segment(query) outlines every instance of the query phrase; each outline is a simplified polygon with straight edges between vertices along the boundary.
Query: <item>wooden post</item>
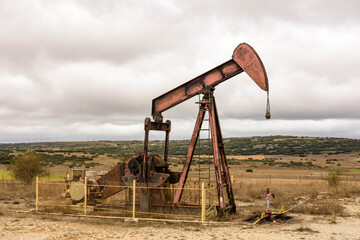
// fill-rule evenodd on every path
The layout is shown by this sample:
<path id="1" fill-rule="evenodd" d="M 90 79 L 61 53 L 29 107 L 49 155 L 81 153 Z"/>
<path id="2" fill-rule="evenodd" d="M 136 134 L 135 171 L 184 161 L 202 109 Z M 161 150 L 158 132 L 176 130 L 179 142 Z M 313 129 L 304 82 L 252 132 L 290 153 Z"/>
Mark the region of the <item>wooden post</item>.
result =
<path id="1" fill-rule="evenodd" d="M 135 206 L 136 196 L 136 191 L 135 193 L 136 187 L 136 181 L 134 178 L 133 183 L 133 200 L 132 198 L 133 202 L 133 212 L 132 217 L 135 218 L 135 208 L 136 204 Z"/>
<path id="2" fill-rule="evenodd" d="M 202 188 L 201 186 L 202 194 L 202 206 L 201 217 L 201 221 L 204 222 L 206 221 L 206 215 L 205 217 L 206 209 L 206 198 L 205 185 L 203 181 L 202 184 Z"/>
<path id="3" fill-rule="evenodd" d="M 36 201 L 35 206 L 36 204 L 36 212 L 38 212 L 38 191 L 39 193 L 38 189 L 38 185 L 39 181 L 38 182 L 38 177 L 36 177 Z"/>
<path id="4" fill-rule="evenodd" d="M 87 177 L 85 177 L 84 180 L 84 215 L 87 215 Z"/>
<path id="5" fill-rule="evenodd" d="M 231 176 L 231 183 L 232 187 L 234 183 L 234 178 L 232 174 Z"/>

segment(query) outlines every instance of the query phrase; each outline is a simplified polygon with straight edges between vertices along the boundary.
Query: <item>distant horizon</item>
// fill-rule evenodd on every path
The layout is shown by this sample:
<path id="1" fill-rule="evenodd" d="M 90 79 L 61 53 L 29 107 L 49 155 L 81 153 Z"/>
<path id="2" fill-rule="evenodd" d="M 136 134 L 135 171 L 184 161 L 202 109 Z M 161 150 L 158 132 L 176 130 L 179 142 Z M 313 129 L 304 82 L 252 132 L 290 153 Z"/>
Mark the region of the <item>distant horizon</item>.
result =
<path id="1" fill-rule="evenodd" d="M 9 142 L 0 142 L 0 144 L 17 144 L 38 143 L 61 143 L 65 142 L 69 143 L 70 142 L 106 142 L 127 141 L 142 141 L 145 139 L 99 139 L 87 140 L 83 139 L 85 140 L 64 140 L 44 141 L 29 141 Z M 256 135 L 252 136 L 246 136 L 228 137 L 224 137 L 224 139 L 235 138 L 246 138 L 267 137 L 287 137 L 316 138 L 328 138 L 349 139 L 355 139 L 353 140 L 360 139 L 360 138 L 341 137 L 335 136 L 317 136 L 287 135 Z M 190 138 L 186 139 L 171 139 L 170 137 L 170 141 L 183 141 L 190 140 Z M 164 139 L 148 139 L 151 141 L 164 141 Z"/>

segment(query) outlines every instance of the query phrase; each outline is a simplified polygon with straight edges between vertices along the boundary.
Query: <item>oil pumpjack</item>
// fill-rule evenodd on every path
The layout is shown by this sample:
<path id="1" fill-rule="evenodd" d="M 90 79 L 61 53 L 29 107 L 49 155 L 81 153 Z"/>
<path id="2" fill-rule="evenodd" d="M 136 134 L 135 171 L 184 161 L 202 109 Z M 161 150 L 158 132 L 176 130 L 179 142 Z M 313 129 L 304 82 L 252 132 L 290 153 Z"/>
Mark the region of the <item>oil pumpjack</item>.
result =
<path id="1" fill-rule="evenodd" d="M 92 180 L 89 192 L 90 199 L 104 200 L 132 186 L 134 180 L 140 188 L 139 194 L 140 198 L 138 203 L 140 212 L 148 212 L 156 208 L 166 210 L 184 207 L 181 203 L 181 198 L 200 133 L 205 114 L 207 111 L 211 138 L 212 152 L 217 185 L 218 205 L 218 215 L 220 216 L 226 212 L 231 214 L 236 212 L 236 208 L 221 130 L 214 95 L 215 86 L 240 73 L 246 72 L 261 89 L 267 91 L 267 107 L 266 118 L 270 119 L 269 96 L 269 89 L 267 75 L 261 59 L 250 45 L 242 42 L 233 52 L 232 59 L 152 100 L 152 113 L 153 121 L 149 118 L 145 119 L 145 131 L 144 152 L 137 153 L 115 167 L 104 175 Z M 172 123 L 168 120 L 164 122 L 161 113 L 199 94 L 204 95 L 199 102 L 199 111 L 186 156 L 184 167 L 181 173 L 171 171 L 167 162 L 169 145 L 169 135 Z M 153 130 L 165 132 L 165 147 L 163 159 L 156 155 L 148 153 L 149 133 Z M 66 190 L 64 197 L 68 196 L 76 203 L 84 198 L 83 183 L 73 179 L 67 183 Z M 168 187 L 172 184 L 178 183 L 174 199 Z M 224 187 L 228 198 L 224 198 Z M 133 195 L 128 197 L 133 200 Z M 152 200 L 156 199 L 157 205 Z M 110 186 L 120 186 L 115 188 Z"/>
<path id="2" fill-rule="evenodd" d="M 165 131 L 165 141 L 164 162 L 167 164 L 169 144 L 169 135 L 171 128 L 171 122 L 168 120 L 163 122 L 162 112 L 163 112 L 201 93 L 203 97 L 199 103 L 200 105 L 199 111 L 187 153 L 184 166 L 180 176 L 174 199 L 173 204 L 179 204 L 187 178 L 204 118 L 205 112 L 208 111 L 214 163 L 219 206 L 218 207 L 218 213 L 220 216 L 225 212 L 232 213 L 236 213 L 236 208 L 230 176 L 226 158 L 224 145 L 214 95 L 215 86 L 245 71 L 251 79 L 263 90 L 267 92 L 267 96 L 266 119 L 270 119 L 269 94 L 268 78 L 263 64 L 259 56 L 251 46 L 245 43 L 240 43 L 233 52 L 232 59 L 187 82 L 152 100 L 152 115 L 153 121 L 149 118 L 145 118 L 145 131 L 144 150 L 140 181 L 141 183 L 150 183 L 150 169 L 151 169 L 148 152 L 149 135 L 149 131 L 153 130 L 160 131 Z M 228 203 L 224 201 L 224 186 L 226 189 Z"/>

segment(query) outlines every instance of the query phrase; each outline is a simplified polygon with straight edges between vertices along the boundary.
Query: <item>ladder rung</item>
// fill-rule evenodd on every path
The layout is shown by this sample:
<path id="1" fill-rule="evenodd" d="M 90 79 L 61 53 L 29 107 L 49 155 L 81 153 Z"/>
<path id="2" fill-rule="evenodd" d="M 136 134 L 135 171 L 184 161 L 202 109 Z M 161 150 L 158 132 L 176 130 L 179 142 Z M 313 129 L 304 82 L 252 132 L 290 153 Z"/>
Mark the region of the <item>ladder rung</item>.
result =
<path id="1" fill-rule="evenodd" d="M 203 121 L 209 121 L 209 119 L 203 119 Z"/>
<path id="2" fill-rule="evenodd" d="M 209 129 L 200 129 L 200 131 L 209 131 Z"/>

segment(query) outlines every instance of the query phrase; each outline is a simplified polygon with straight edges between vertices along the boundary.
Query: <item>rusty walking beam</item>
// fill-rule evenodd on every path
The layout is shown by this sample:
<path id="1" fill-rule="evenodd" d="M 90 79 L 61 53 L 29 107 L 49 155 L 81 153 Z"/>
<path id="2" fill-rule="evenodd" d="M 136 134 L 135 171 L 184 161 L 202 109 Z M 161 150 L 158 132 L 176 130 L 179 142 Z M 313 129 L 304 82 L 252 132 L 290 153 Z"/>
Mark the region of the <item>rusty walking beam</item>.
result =
<path id="1" fill-rule="evenodd" d="M 244 71 L 248 74 L 259 87 L 265 91 L 268 91 L 268 80 L 265 68 L 259 56 L 251 46 L 245 43 L 240 43 L 233 53 L 232 59 L 197 77 L 162 95 L 152 100 L 152 116 L 155 121 L 162 121 L 161 113 L 180 103 L 189 99 L 194 96 L 204 92 L 207 89 L 214 87 L 224 81 Z"/>

